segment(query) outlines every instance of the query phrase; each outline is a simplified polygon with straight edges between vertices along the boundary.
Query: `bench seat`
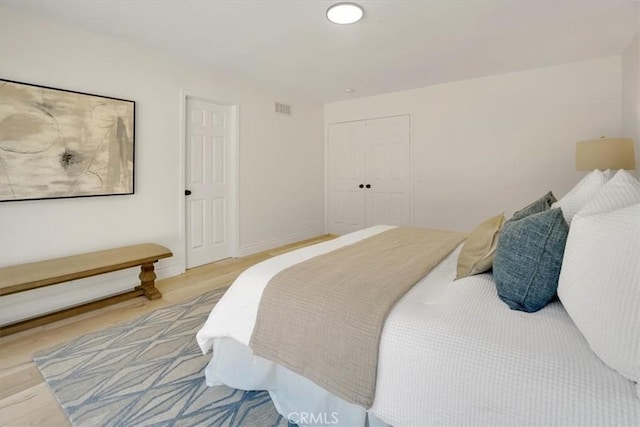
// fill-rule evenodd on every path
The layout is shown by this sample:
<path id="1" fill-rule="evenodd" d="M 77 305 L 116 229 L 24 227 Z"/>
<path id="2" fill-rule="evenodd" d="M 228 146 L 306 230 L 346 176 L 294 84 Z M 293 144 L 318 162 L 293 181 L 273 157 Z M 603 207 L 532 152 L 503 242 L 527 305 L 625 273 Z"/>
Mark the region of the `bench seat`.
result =
<path id="1" fill-rule="evenodd" d="M 93 276 L 138 266 L 142 268 L 139 275 L 140 283 L 134 290 L 125 294 L 113 296 L 47 315 L 0 327 L 0 335 L 5 335 L 50 322 L 96 308 L 145 294 L 151 300 L 163 297 L 155 286 L 156 275 L 153 264 L 159 260 L 173 255 L 169 249 L 161 245 L 150 243 L 141 244 L 82 254 L 47 260 L 4 267 L 0 269 L 0 296 L 8 295 Z"/>

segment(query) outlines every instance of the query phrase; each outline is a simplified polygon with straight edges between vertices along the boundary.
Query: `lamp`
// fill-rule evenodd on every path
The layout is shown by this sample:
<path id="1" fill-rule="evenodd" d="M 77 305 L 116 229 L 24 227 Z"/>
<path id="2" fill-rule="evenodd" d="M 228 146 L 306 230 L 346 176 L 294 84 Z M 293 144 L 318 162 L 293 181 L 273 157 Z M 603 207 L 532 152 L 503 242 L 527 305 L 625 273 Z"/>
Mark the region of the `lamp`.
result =
<path id="1" fill-rule="evenodd" d="M 337 24 L 351 24 L 360 20 L 363 16 L 364 12 L 362 7 L 358 4 L 347 2 L 342 2 L 331 5 L 327 10 L 326 15 L 328 20 Z"/>
<path id="2" fill-rule="evenodd" d="M 576 143 L 576 170 L 581 171 L 592 170 L 596 169 L 603 170 L 609 169 L 613 170 L 624 169 L 631 170 L 636 168 L 635 161 L 633 140 L 629 138 L 608 138 L 602 137 L 598 140 L 581 141 Z"/>

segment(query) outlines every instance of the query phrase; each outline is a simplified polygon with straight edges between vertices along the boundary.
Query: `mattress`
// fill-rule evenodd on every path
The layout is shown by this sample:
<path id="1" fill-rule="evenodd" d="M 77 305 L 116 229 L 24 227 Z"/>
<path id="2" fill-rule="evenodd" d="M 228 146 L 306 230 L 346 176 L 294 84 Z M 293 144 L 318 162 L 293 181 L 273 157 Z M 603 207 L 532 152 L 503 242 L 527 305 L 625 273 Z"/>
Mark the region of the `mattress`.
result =
<path id="1" fill-rule="evenodd" d="M 221 361 L 218 365 L 213 361 L 207 369 L 207 381 L 211 385 L 224 383 L 233 387 L 270 390 L 277 408 L 284 416 L 299 415 L 299 411 L 324 414 L 323 422 L 335 412 L 340 425 L 365 425 L 367 414 L 372 425 L 414 426 L 435 425 L 570 425 L 581 426 L 595 425 L 640 426 L 640 400 L 636 397 L 634 384 L 605 365 L 592 351 L 559 302 L 555 301 L 535 314 L 511 311 L 497 296 L 491 274 L 483 274 L 454 281 L 458 249 L 446 258 L 398 302 L 387 318 L 380 343 L 376 395 L 368 415 L 362 407 L 348 406 L 307 380 L 269 361 L 252 356 L 248 345 L 264 281 L 286 266 L 316 254 L 388 229 L 378 226 L 268 260 L 243 274 L 213 310 L 206 324 L 198 333 L 198 341 L 203 351 L 208 351 L 215 340 L 231 338 L 233 345 L 221 345 L 214 355 Z"/>

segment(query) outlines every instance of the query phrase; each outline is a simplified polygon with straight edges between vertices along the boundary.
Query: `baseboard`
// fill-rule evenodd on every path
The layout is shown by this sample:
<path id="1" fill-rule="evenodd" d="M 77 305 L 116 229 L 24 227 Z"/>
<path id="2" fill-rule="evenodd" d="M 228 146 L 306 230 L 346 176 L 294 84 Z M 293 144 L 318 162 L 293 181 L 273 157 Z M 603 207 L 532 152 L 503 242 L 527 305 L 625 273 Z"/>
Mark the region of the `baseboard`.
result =
<path id="1" fill-rule="evenodd" d="M 243 257 L 278 247 L 305 240 L 321 236 L 326 234 L 323 228 L 317 229 L 301 233 L 297 233 L 278 238 L 241 246 L 238 251 L 238 257 Z"/>
<path id="2" fill-rule="evenodd" d="M 157 280 L 173 277 L 182 274 L 186 272 L 184 264 L 176 264 L 160 268 L 155 270 L 157 276 Z"/>

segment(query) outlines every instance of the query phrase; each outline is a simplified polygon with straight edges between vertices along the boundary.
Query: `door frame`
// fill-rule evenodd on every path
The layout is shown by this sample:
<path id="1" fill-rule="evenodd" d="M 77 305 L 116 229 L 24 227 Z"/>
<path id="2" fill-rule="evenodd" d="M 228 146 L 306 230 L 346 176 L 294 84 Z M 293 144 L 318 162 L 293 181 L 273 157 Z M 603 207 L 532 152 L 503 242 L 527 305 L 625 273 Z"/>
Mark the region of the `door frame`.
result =
<path id="1" fill-rule="evenodd" d="M 182 256 L 181 263 L 183 271 L 186 271 L 186 253 L 187 249 L 186 228 L 186 201 L 184 193 L 186 182 L 186 174 L 187 170 L 186 163 L 186 136 L 187 124 L 186 115 L 187 99 L 191 99 L 219 105 L 229 107 L 231 123 L 230 128 L 231 137 L 229 143 L 231 163 L 228 168 L 230 192 L 229 217 L 226 222 L 229 239 L 229 255 L 234 258 L 238 256 L 239 236 L 239 138 L 240 106 L 238 102 L 230 101 L 217 97 L 212 97 L 181 90 L 180 97 L 180 142 L 179 165 L 180 172 L 179 177 L 180 184 L 179 193 L 179 217 L 180 237 L 182 249 Z"/>

